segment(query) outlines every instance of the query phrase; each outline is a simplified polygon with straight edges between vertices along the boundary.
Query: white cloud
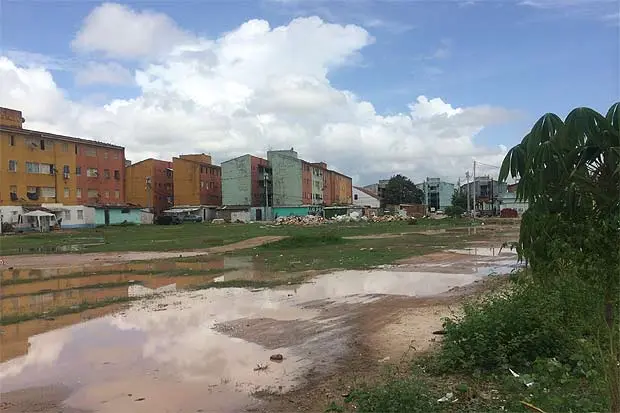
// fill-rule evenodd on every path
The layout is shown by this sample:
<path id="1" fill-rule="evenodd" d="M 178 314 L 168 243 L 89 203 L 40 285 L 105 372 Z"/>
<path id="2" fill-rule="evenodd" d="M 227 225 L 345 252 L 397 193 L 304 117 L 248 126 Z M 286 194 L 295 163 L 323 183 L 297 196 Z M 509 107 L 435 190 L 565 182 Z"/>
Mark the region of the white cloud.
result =
<path id="1" fill-rule="evenodd" d="M 265 20 L 251 20 L 217 39 L 197 39 L 189 44 L 185 37 L 167 54 L 135 74 L 135 81 L 142 92 L 132 99 L 117 99 L 102 105 L 79 103 L 68 100 L 46 70 L 20 67 L 5 58 L 0 61 L 0 105 L 21 109 L 27 121 L 26 127 L 101 139 L 124 145 L 129 159 L 137 160 L 154 155 L 166 159 L 181 152 L 202 151 L 212 153 L 217 163 L 246 152 L 261 155 L 269 148 L 295 148 L 301 156 L 311 161 L 324 160 L 337 169 L 366 181 L 399 172 L 420 180 L 427 175 L 456 176 L 464 173 L 474 156 L 486 163 L 497 164 L 505 151 L 504 147 L 484 148 L 475 145 L 473 137 L 489 124 L 510 120 L 515 114 L 505 109 L 484 106 L 456 108 L 439 98 L 418 97 L 406 113 L 387 116 L 379 114 L 371 103 L 360 99 L 353 92 L 335 89 L 328 79 L 329 73 L 359 57 L 360 50 L 373 42 L 372 36 L 360 26 L 329 24 L 315 17 L 296 19 L 285 26 L 271 28 Z M 161 17 L 125 10 L 134 15 L 151 17 L 156 21 L 169 21 Z M 117 31 L 127 33 L 129 29 L 117 26 Z M 107 52 L 121 50 L 108 47 Z M 122 21 L 109 22 L 118 26 Z"/>
<path id="2" fill-rule="evenodd" d="M 168 52 L 172 47 L 180 42 L 191 40 L 191 36 L 179 28 L 176 23 L 165 14 L 148 11 L 135 11 L 124 5 L 112 3 L 105 3 L 93 10 L 86 18 L 72 43 L 74 50 L 81 52 L 99 52 L 109 57 L 126 58 L 142 58 L 157 55 Z"/>
<path id="3" fill-rule="evenodd" d="M 75 80 L 78 85 L 100 84 L 117 85 L 125 85 L 133 82 L 133 78 L 130 71 L 116 62 L 108 62 L 104 63 L 98 62 L 89 62 L 86 66 L 78 70 L 76 74 Z"/>

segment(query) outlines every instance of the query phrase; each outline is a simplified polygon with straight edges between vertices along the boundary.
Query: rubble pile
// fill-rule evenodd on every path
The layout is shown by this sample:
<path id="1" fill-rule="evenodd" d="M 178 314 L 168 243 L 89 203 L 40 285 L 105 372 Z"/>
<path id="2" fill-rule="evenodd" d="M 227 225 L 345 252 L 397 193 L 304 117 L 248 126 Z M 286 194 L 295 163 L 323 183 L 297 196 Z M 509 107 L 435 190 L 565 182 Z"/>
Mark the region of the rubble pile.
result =
<path id="1" fill-rule="evenodd" d="M 382 216 L 373 216 L 369 219 L 371 223 L 372 222 L 385 222 L 402 221 L 406 221 L 411 219 L 415 219 L 416 218 L 409 217 L 402 215 L 384 215 Z"/>
<path id="2" fill-rule="evenodd" d="M 358 212 L 354 211 L 349 214 L 335 216 L 330 219 L 326 219 L 320 216 L 309 215 L 305 216 L 298 216 L 278 217 L 275 221 L 274 225 L 283 225 L 306 226 L 320 225 L 324 224 L 335 223 L 364 222 L 381 222 L 404 221 L 415 221 L 415 218 L 409 217 L 402 215 L 395 215 L 373 216 L 371 217 L 363 216 Z"/>
<path id="3" fill-rule="evenodd" d="M 289 225 L 304 226 L 319 225 L 324 223 L 328 220 L 320 216 L 308 215 L 306 216 L 300 216 L 278 217 L 275 221 L 275 225 Z"/>

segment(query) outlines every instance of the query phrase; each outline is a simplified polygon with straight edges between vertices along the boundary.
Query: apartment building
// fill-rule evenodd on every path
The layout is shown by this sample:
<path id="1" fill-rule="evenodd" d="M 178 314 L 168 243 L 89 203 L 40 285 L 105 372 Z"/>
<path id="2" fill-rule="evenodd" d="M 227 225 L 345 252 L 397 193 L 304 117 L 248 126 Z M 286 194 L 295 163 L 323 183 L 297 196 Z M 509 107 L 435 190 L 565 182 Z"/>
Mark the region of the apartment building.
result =
<path id="1" fill-rule="evenodd" d="M 265 159 L 247 154 L 242 156 L 226 161 L 221 164 L 222 177 L 222 205 L 234 206 L 265 207 L 267 200 L 270 207 L 273 201 L 271 179 L 272 170 L 269 165 L 269 162 Z M 265 199 L 267 194 L 268 200 Z"/>
<path id="2" fill-rule="evenodd" d="M 425 194 L 425 203 L 429 209 L 442 210 L 452 205 L 452 197 L 455 191 L 455 185 L 444 181 L 439 178 L 431 178 L 427 177 L 425 181 L 416 185 L 417 188 L 422 190 Z"/>
<path id="3" fill-rule="evenodd" d="M 196 206 L 200 205 L 211 206 L 217 206 L 222 205 L 222 180 L 221 167 L 216 165 L 212 165 L 210 155 L 202 154 L 188 154 L 173 158 L 173 180 L 174 206 Z"/>
<path id="4" fill-rule="evenodd" d="M 125 200 L 124 187 L 124 168 L 125 156 L 123 147 L 95 141 L 31 130 L 23 128 L 24 119 L 20 111 L 0 107 L 0 205 L 21 205 L 47 203 L 61 203 L 67 205 L 94 204 L 105 205 L 123 204 Z"/>
<path id="5" fill-rule="evenodd" d="M 326 163 L 310 163 L 299 158 L 297 152 L 292 149 L 268 151 L 266 159 L 245 155 L 222 163 L 222 193 L 224 205 L 247 206 L 265 206 L 265 177 L 267 177 L 267 191 L 269 195 L 269 206 L 327 205 L 350 205 L 352 201 L 352 178 L 328 169 Z"/>
<path id="6" fill-rule="evenodd" d="M 173 206 L 174 193 L 173 188 L 174 181 L 173 176 L 173 162 L 149 158 L 126 167 L 125 172 L 125 190 L 127 203 L 152 209 L 154 214 L 158 215 L 165 210 Z"/>

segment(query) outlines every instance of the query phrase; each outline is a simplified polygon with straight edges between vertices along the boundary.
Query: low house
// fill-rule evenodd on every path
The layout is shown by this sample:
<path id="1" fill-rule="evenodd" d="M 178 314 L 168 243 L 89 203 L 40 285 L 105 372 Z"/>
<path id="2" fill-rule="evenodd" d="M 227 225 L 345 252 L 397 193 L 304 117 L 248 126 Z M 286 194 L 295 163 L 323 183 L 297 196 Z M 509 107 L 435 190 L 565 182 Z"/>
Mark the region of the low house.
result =
<path id="1" fill-rule="evenodd" d="M 199 217 L 203 222 L 207 222 L 211 221 L 217 217 L 217 211 L 218 207 L 216 206 L 198 205 L 200 206 L 185 206 L 181 205 L 163 211 L 164 214 L 173 215 L 177 215 L 182 217 L 188 215 Z"/>
<path id="2" fill-rule="evenodd" d="M 227 222 L 242 222 L 246 223 L 250 221 L 251 215 L 251 207 L 247 206 L 224 206 L 217 209 L 216 214 L 216 219 L 222 219 Z"/>
<path id="3" fill-rule="evenodd" d="M 60 222 L 61 229 L 87 228 L 95 226 L 95 212 L 94 208 L 81 205 L 64 205 L 61 203 L 44 203 L 40 205 L 47 210 L 55 214 L 57 222 Z"/>
<path id="4" fill-rule="evenodd" d="M 515 210 L 520 217 L 528 209 L 529 205 L 527 201 L 517 200 L 517 184 L 511 184 L 507 186 L 507 191 L 500 194 L 499 198 L 500 210 L 511 209 Z"/>
<path id="5" fill-rule="evenodd" d="M 140 207 L 130 206 L 98 206 L 91 206 L 95 211 L 95 225 L 116 225 L 125 223 L 142 224 L 151 224 L 153 221 L 153 215 L 150 211 Z"/>
<path id="6" fill-rule="evenodd" d="M 355 186 L 353 188 L 353 205 L 360 206 L 366 208 L 380 208 L 380 199 L 377 194 L 373 194 L 370 190 Z"/>

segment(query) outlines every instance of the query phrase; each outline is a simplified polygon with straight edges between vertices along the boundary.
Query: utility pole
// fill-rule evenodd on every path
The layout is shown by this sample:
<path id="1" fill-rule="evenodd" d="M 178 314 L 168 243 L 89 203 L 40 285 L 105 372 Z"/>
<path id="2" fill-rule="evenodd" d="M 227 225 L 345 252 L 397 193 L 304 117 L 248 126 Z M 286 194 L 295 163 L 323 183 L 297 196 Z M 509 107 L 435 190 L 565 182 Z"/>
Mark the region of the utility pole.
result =
<path id="1" fill-rule="evenodd" d="M 268 197 L 269 194 L 268 189 L 268 180 L 269 176 L 267 172 L 266 171 L 264 175 L 265 187 L 265 220 L 268 221 L 269 219 L 269 214 L 268 210 L 269 206 Z"/>
<path id="2" fill-rule="evenodd" d="M 469 179 L 470 175 L 468 170 L 466 173 L 467 185 L 467 214 L 470 215 L 471 215 L 470 201 L 470 181 Z"/>
<path id="3" fill-rule="evenodd" d="M 473 182 L 474 186 L 473 195 L 473 214 L 475 218 L 476 216 L 476 211 L 477 207 L 476 202 L 477 186 L 476 177 L 476 162 L 474 159 L 473 164 Z"/>
<path id="4" fill-rule="evenodd" d="M 149 211 L 150 213 L 151 207 L 151 203 L 152 199 L 151 190 L 152 189 L 151 182 L 151 176 L 147 176 L 146 179 L 147 200 L 147 208 Z"/>

